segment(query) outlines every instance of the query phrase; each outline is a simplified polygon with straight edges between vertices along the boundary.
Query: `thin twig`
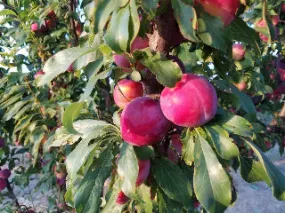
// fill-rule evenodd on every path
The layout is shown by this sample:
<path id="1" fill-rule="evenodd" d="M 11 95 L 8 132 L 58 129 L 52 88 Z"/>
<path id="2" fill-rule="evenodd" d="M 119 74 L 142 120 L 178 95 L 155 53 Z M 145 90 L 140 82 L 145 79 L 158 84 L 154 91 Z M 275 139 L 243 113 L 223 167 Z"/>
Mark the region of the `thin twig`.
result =
<path id="1" fill-rule="evenodd" d="M 73 46 L 77 46 L 78 44 L 78 37 L 76 31 L 75 20 L 74 22 L 73 14 L 70 18 L 70 23 L 74 39 L 73 44 Z M 72 13 L 75 11 L 75 5 L 74 0 L 70 0 L 70 4 L 69 9 Z"/>
<path id="2" fill-rule="evenodd" d="M 14 192 L 11 186 L 9 181 L 7 179 L 7 189 L 9 193 L 9 195 L 14 201 L 17 208 L 20 208 L 20 206 L 16 196 L 14 193 Z"/>

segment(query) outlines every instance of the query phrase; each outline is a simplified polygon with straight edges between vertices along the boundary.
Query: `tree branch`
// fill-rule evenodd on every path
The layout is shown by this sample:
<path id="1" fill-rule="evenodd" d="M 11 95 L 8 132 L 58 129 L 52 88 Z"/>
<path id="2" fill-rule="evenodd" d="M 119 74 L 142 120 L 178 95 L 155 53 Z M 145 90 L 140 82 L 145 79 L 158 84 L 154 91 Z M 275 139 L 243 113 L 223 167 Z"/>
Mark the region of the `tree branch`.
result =
<path id="1" fill-rule="evenodd" d="M 180 30 L 176 21 L 173 14 L 173 10 L 171 6 L 171 1 L 169 0 L 162 0 L 160 6 L 160 7 L 165 8 L 167 9 L 163 11 L 163 13 L 159 15 L 155 18 L 155 22 L 153 30 L 153 35 L 152 33 L 149 37 L 149 43 L 152 50 L 160 52 L 166 54 L 168 53 L 171 46 L 175 46 L 181 43 L 186 40 L 182 35 L 181 36 Z"/>
<path id="2" fill-rule="evenodd" d="M 74 38 L 73 42 L 73 46 L 77 46 L 78 44 L 78 37 L 76 31 L 75 20 L 74 22 L 73 14 L 70 18 L 70 24 L 72 32 Z M 75 10 L 75 4 L 74 0 L 70 0 L 69 10 L 73 13 Z"/>

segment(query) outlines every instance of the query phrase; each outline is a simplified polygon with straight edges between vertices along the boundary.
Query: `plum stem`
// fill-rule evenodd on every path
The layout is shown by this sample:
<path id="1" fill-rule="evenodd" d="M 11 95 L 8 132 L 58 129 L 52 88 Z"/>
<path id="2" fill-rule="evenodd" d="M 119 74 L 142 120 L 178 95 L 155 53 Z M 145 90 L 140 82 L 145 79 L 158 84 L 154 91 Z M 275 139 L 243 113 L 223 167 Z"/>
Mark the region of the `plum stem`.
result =
<path id="1" fill-rule="evenodd" d="M 160 98 L 160 94 L 149 94 L 145 96 L 155 100 L 159 100 Z"/>
<path id="2" fill-rule="evenodd" d="M 186 73 L 186 69 L 184 64 L 179 58 L 179 57 L 172 55 L 168 55 L 167 58 L 172 60 L 178 64 L 183 74 Z"/>

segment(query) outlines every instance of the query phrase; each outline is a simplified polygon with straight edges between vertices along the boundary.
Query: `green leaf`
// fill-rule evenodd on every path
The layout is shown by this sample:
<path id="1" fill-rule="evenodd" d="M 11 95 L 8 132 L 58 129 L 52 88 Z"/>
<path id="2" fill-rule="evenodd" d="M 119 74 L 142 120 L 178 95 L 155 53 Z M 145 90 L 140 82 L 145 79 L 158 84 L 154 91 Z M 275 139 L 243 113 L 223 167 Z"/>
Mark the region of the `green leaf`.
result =
<path id="1" fill-rule="evenodd" d="M 222 212 L 231 204 L 232 196 L 231 187 L 231 183 L 227 174 L 222 166 L 218 160 L 216 155 L 209 144 L 204 138 L 199 135 L 195 144 L 195 155 L 194 162 L 195 168 L 193 182 L 194 180 L 194 190 L 197 198 L 205 209 L 211 213 Z"/>
<path id="2" fill-rule="evenodd" d="M 146 186 L 144 183 L 137 188 L 137 192 L 139 197 L 138 208 L 138 212 L 151 213 L 153 213 L 153 207 L 151 197 L 151 188 Z"/>
<path id="3" fill-rule="evenodd" d="M 22 108 L 18 111 L 17 112 L 14 116 L 14 119 L 17 120 L 21 118 L 26 112 L 32 108 L 32 104 L 28 104 Z"/>
<path id="4" fill-rule="evenodd" d="M 13 11 L 9 9 L 2 9 L 0 12 L 0 16 L 4 16 L 9 15 L 17 16 L 17 14 Z"/>
<path id="5" fill-rule="evenodd" d="M 223 92 L 232 94 L 236 97 L 238 98 L 240 106 L 244 110 L 248 113 L 252 114 L 256 114 L 256 111 L 255 106 L 252 100 L 248 95 L 241 92 L 233 85 L 228 82 L 229 81 L 221 80 L 214 80 L 213 83 L 217 86 L 219 90 L 223 91 Z"/>
<path id="6" fill-rule="evenodd" d="M 271 183 L 270 186 L 272 186 L 273 190 L 273 194 L 278 200 L 282 200 L 285 201 L 285 177 L 283 173 L 267 158 L 257 146 L 250 141 L 246 139 L 244 141 L 252 148 L 255 154 L 258 158 L 268 176 L 269 179 Z M 266 177 L 263 179 L 266 181 L 268 181 Z"/>
<path id="7" fill-rule="evenodd" d="M 2 103 L 1 103 L 0 107 L 2 108 L 6 108 L 10 106 L 11 105 L 13 105 L 18 101 L 22 99 L 23 94 L 19 93 L 21 94 L 17 94 L 13 96 L 9 97 L 9 99 Z"/>
<path id="8" fill-rule="evenodd" d="M 115 52 L 120 53 L 126 52 L 129 48 L 129 30 L 130 14 L 130 10 L 129 6 L 125 6 L 127 7 L 122 8 L 115 12 L 113 14 L 107 29 L 105 36 L 105 40 L 109 47 L 110 46 Z"/>
<path id="9" fill-rule="evenodd" d="M 180 203 L 177 202 L 167 197 L 168 196 L 164 194 L 162 190 L 159 190 L 158 195 L 158 199 L 159 213 L 179 213 L 183 212 L 183 208 Z"/>
<path id="10" fill-rule="evenodd" d="M 138 34 L 140 29 L 140 20 L 138 12 L 138 8 L 135 0 L 130 0 L 130 16 L 129 31 L 129 40 L 130 44 L 134 41 Z"/>
<path id="11" fill-rule="evenodd" d="M 66 162 L 66 166 L 68 174 L 71 180 L 74 180 L 78 171 L 85 162 L 89 155 L 95 147 L 99 146 L 101 144 L 99 143 L 94 143 L 90 145 L 89 144 L 90 141 L 95 138 L 99 138 L 101 136 L 107 134 L 101 130 L 105 129 L 104 128 L 104 126 L 97 126 L 96 128 L 95 126 L 91 134 L 89 134 L 83 138 L 75 148 L 67 157 Z"/>
<path id="12" fill-rule="evenodd" d="M 65 129 L 67 128 L 62 127 L 60 128 L 58 128 L 53 136 L 52 141 L 48 140 L 48 143 L 44 143 L 45 147 L 47 150 L 52 147 L 58 147 L 63 146 L 67 144 L 73 144 L 80 139 L 80 135 L 71 134 Z"/>
<path id="13" fill-rule="evenodd" d="M 215 118 L 212 123 L 214 125 L 220 125 L 230 133 L 246 137 L 250 137 L 249 138 L 253 136 L 253 127 L 251 123 L 249 121 L 242 117 L 225 111 L 223 109 L 219 108 L 218 112 L 215 117 Z"/>
<path id="14" fill-rule="evenodd" d="M 243 179 L 248 182 L 250 183 L 254 182 L 265 181 L 269 186 L 270 184 L 270 180 L 263 166 L 260 161 L 258 161 L 248 158 L 242 156 L 241 155 L 239 159 L 240 161 L 240 173 Z"/>
<path id="15" fill-rule="evenodd" d="M 114 185 L 113 185 L 111 193 L 107 201 L 107 203 L 105 207 L 103 209 L 101 213 L 121 213 L 123 208 L 126 206 L 122 205 L 117 205 L 116 202 L 118 195 L 121 190 L 121 182 L 119 178 L 117 180 L 116 178 Z"/>
<path id="16" fill-rule="evenodd" d="M 253 128 L 251 123 L 250 123 L 245 119 L 239 116 L 235 115 L 232 114 L 231 116 L 229 113 L 229 116 L 226 121 L 222 125 L 222 127 L 226 129 L 229 133 L 236 134 L 242 136 L 248 137 L 252 137 L 253 134 L 252 131 Z"/>
<path id="17" fill-rule="evenodd" d="M 122 180 L 122 190 L 126 196 L 130 197 L 134 197 L 135 195 L 136 185 L 136 181 L 138 177 L 138 173 L 139 169 L 138 164 L 138 160 L 136 157 L 133 146 L 129 145 L 128 143 L 124 142 L 120 153 L 120 156 L 118 164 L 118 173 L 120 177 Z"/>
<path id="18" fill-rule="evenodd" d="M 182 76 L 182 72 L 178 64 L 177 63 L 167 59 L 162 56 L 162 55 L 158 54 L 154 55 L 149 51 L 144 51 L 146 52 L 139 52 L 139 57 L 142 57 L 141 61 L 143 65 L 144 65 L 149 68 L 151 72 L 155 75 L 156 75 L 157 80 L 163 85 L 167 87 L 174 87 L 179 80 L 180 80 Z"/>
<path id="19" fill-rule="evenodd" d="M 152 146 L 144 146 L 140 147 L 134 146 L 134 150 L 138 159 L 141 160 L 147 160 L 151 158 L 154 158 L 155 156 L 154 150 Z"/>
<path id="20" fill-rule="evenodd" d="M 22 109 L 29 101 L 29 99 L 27 100 L 20 101 L 14 104 L 5 114 L 3 118 L 6 122 L 7 121 L 14 117 L 14 115 L 18 113 L 20 109 Z M 27 99 L 26 97 L 25 99 Z"/>
<path id="21" fill-rule="evenodd" d="M 93 75 L 89 80 L 85 88 L 85 92 L 81 95 L 80 100 L 80 101 L 84 101 L 88 99 L 94 89 L 95 86 L 98 80 L 107 78 L 109 75 L 109 70 L 106 70 L 100 73 L 99 74 L 95 73 Z M 98 69 L 100 69 L 99 66 Z"/>
<path id="22" fill-rule="evenodd" d="M 78 213 L 92 213 L 99 212 L 101 201 L 101 195 L 103 187 L 105 181 L 109 176 L 112 170 L 112 162 L 113 156 L 112 151 L 109 147 L 101 153 L 98 159 L 95 163 L 95 165 L 90 168 L 85 175 L 80 185 L 75 194 L 74 200 L 76 211 Z"/>
<path id="23" fill-rule="evenodd" d="M 75 48 L 71 48 L 63 50 L 57 53 L 50 58 L 45 64 L 42 70 L 46 73 L 42 76 L 41 76 L 38 82 L 38 86 L 42 86 L 45 84 L 47 84 L 53 79 L 60 74 L 66 71 L 71 64 L 77 59 L 82 56 L 96 50 L 96 48 L 89 48 L 73 47 Z"/>
<path id="24" fill-rule="evenodd" d="M 97 128 L 103 128 L 108 126 L 112 126 L 112 125 L 106 122 L 101 120 L 85 119 L 83 120 L 78 120 L 73 123 L 74 129 L 81 134 L 86 135 L 90 134 L 91 133 L 95 130 L 97 131 Z"/>
<path id="25" fill-rule="evenodd" d="M 183 133 L 181 140 L 183 144 L 182 149 L 182 155 L 183 159 L 187 165 L 192 165 L 194 161 L 194 157 L 195 141 L 194 142 L 196 135 L 194 131 L 193 131 L 189 128 L 187 128 Z"/>
<path id="26" fill-rule="evenodd" d="M 13 86 L 8 88 L 10 89 L 5 90 L 5 93 L 4 91 L 3 96 L 1 100 L 0 101 L 0 102 L 2 106 L 3 102 L 7 100 L 9 98 L 14 96 L 11 95 L 15 95 L 19 94 L 18 95 L 22 94 L 26 92 L 28 88 L 24 86 L 20 85 L 17 85 Z"/>
<path id="27" fill-rule="evenodd" d="M 256 109 L 254 104 L 252 100 L 249 95 L 246 94 L 241 92 L 240 92 L 238 89 L 234 90 L 234 95 L 238 97 L 240 102 L 241 108 L 245 110 L 247 113 L 252 114 L 256 114 Z"/>
<path id="28" fill-rule="evenodd" d="M 103 31 L 106 24 L 111 14 L 112 13 L 121 7 L 122 7 L 128 3 L 128 0 L 115 0 L 117 1 L 109 0 L 95 0 L 95 6 L 96 4 L 94 18 L 95 18 L 94 23 L 94 30 L 95 34 L 99 32 L 99 31 Z"/>
<path id="29" fill-rule="evenodd" d="M 137 8 L 135 2 L 135 0 L 131 0 L 129 4 L 126 6 L 113 13 L 105 35 L 105 38 L 106 42 L 115 52 L 120 53 L 126 52 L 130 50 L 130 45 L 137 35 L 140 27 L 140 23 L 138 15 Z"/>
<path id="30" fill-rule="evenodd" d="M 87 79 L 93 78 L 91 77 L 95 75 L 99 72 L 103 65 L 103 58 L 100 58 L 95 61 L 91 62 L 85 67 L 84 71 L 86 75 L 89 78 Z"/>
<path id="31" fill-rule="evenodd" d="M 178 166 L 173 164 L 172 162 L 165 158 L 160 158 L 162 159 L 155 159 L 152 163 L 152 173 L 158 185 L 169 198 L 183 204 L 188 207 L 191 206 L 192 187 L 190 182 L 183 172 Z"/>
<path id="32" fill-rule="evenodd" d="M 77 134 L 78 132 L 74 129 L 73 124 L 74 120 L 79 116 L 81 111 L 84 107 L 85 106 L 85 102 L 75 102 L 68 106 L 64 113 L 63 117 L 63 121 L 62 122 L 67 131 L 72 134 Z"/>
<path id="33" fill-rule="evenodd" d="M 142 0 L 142 4 L 143 10 L 144 10 L 148 12 L 153 17 L 155 16 L 155 12 L 157 8 L 159 0 L 144 0 L 143 2 Z"/>
<path id="34" fill-rule="evenodd" d="M 194 29 L 196 28 L 196 23 L 198 22 L 197 18 L 196 13 L 193 7 L 187 4 L 186 4 L 180 0 L 171 0 L 173 11 L 174 9 L 174 16 L 178 24 L 181 34 L 187 39 L 194 42 L 198 42 L 199 40 L 196 35 L 196 33 Z"/>
<path id="35" fill-rule="evenodd" d="M 43 139 L 45 135 L 44 133 L 45 133 L 43 129 L 39 129 L 34 132 L 33 133 L 30 138 L 30 141 L 34 142 L 33 143 L 32 156 L 33 154 L 33 165 L 35 166 L 38 161 L 37 161 L 39 149 Z"/>
<path id="36" fill-rule="evenodd" d="M 50 35 L 53 39 L 54 38 L 60 39 L 60 36 L 65 33 L 68 33 L 68 29 L 66 28 L 61 28 L 61 29 L 53 31 Z"/>
<path id="37" fill-rule="evenodd" d="M 29 125 L 31 120 L 32 119 L 34 115 L 27 115 L 25 116 L 17 122 L 17 123 L 14 129 L 14 133 L 22 129 L 23 129 Z"/>
<path id="38" fill-rule="evenodd" d="M 68 187 L 64 196 L 65 202 L 70 206 L 74 206 L 74 197 L 73 190 L 74 192 L 74 187 L 72 183 L 70 183 L 69 182 Z"/>
<path id="39" fill-rule="evenodd" d="M 260 39 L 258 35 L 255 30 L 254 30 L 245 23 L 242 19 L 237 17 L 225 30 L 225 33 L 227 37 L 231 40 L 234 40 L 247 43 L 248 44 L 249 44 L 255 49 L 256 53 L 260 55 L 261 53 L 259 46 L 260 42 Z"/>
<path id="40" fill-rule="evenodd" d="M 192 71 L 193 67 L 197 66 L 197 62 L 199 59 L 196 53 L 196 51 L 192 52 L 190 52 L 190 49 L 193 48 L 194 44 L 192 43 L 183 43 L 173 49 L 173 55 L 177 56 L 183 63 L 185 67 L 187 73 Z"/>
<path id="41" fill-rule="evenodd" d="M 198 35 L 201 40 L 206 44 L 222 51 L 226 53 L 229 47 L 231 47 L 230 43 L 226 36 L 225 35 L 224 28 L 223 24 L 219 18 L 212 16 L 209 14 L 203 11 L 198 11 L 200 16 L 198 20 Z"/>
<path id="42" fill-rule="evenodd" d="M 232 139 L 229 136 L 228 132 L 221 127 L 219 126 L 205 126 L 206 132 L 207 130 L 208 135 L 212 142 L 217 152 L 223 159 L 230 160 L 234 158 L 239 156 L 239 151 L 238 147 L 234 144 Z"/>
<path id="43" fill-rule="evenodd" d="M 259 32 L 260 32 L 268 37 L 268 43 L 271 43 L 274 39 L 276 36 L 275 28 L 271 20 L 271 19 L 267 6 L 267 1 L 263 1 L 262 4 L 262 18 L 265 22 L 265 26 L 261 28 L 260 28 L 257 26 L 255 26 L 255 30 Z"/>

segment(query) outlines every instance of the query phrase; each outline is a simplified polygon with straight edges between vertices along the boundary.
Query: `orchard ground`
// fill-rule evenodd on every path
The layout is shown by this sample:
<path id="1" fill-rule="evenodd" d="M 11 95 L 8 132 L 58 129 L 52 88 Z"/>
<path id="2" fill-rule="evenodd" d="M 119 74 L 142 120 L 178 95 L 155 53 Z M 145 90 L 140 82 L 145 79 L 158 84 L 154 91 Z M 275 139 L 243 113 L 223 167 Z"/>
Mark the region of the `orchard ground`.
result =
<path id="1" fill-rule="evenodd" d="M 252 183 L 248 183 L 243 180 L 238 172 L 231 171 L 231 174 L 233 178 L 233 182 L 236 188 L 237 192 L 237 199 L 234 206 L 228 208 L 225 212 L 226 213 L 284 213 L 285 203 L 277 200 L 273 197 L 271 189 L 263 182 Z M 41 192 L 35 190 L 35 186 L 36 186 L 39 180 L 40 175 L 34 175 L 31 180 L 29 186 L 23 189 L 15 186 L 15 193 L 18 199 L 20 204 L 35 208 L 36 212 L 47 212 L 48 204 L 48 197 L 52 196 L 56 192 L 50 191 Z M 266 154 L 274 163 L 285 175 L 285 155 L 280 157 L 278 149 L 279 149 L 278 145 L 266 153 Z M 1 203 L 4 205 L 12 201 L 7 198 Z"/>

